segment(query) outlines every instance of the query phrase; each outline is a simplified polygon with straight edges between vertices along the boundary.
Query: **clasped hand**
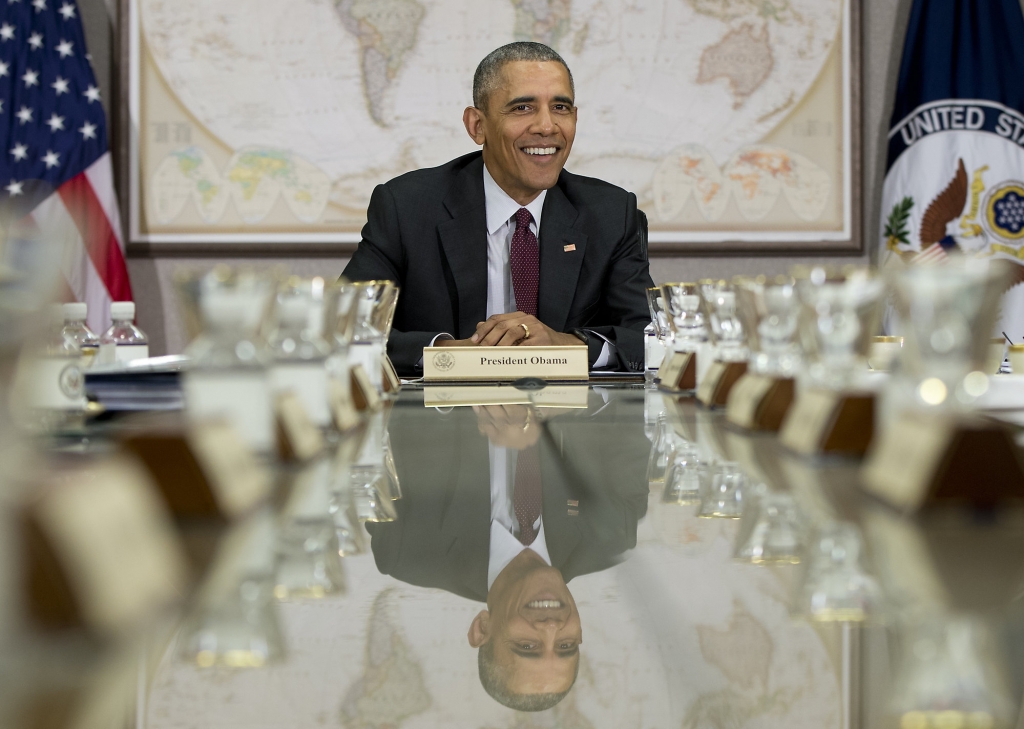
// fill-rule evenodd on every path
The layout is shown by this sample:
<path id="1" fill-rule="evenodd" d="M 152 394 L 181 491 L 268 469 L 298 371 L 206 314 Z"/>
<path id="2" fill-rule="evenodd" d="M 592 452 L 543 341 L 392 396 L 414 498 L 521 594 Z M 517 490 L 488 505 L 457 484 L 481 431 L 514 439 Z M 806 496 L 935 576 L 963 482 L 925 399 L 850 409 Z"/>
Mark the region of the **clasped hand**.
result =
<path id="1" fill-rule="evenodd" d="M 478 324 L 475 332 L 471 338 L 436 343 L 441 346 L 566 346 L 581 345 L 581 340 L 573 334 L 557 332 L 546 326 L 534 316 L 521 312 L 495 315 Z"/>

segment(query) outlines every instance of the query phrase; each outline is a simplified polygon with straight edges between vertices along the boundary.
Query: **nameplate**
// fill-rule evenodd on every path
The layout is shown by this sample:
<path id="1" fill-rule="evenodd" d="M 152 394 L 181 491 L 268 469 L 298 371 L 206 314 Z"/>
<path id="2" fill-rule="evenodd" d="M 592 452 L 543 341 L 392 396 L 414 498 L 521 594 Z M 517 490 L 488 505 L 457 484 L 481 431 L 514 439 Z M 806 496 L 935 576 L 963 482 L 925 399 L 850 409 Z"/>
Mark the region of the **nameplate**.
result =
<path id="1" fill-rule="evenodd" d="M 425 347 L 423 351 L 424 381 L 512 381 L 527 377 L 553 381 L 587 381 L 589 377 L 588 347 L 581 345 L 577 346 L 441 347 Z"/>
<path id="2" fill-rule="evenodd" d="M 874 419 L 874 396 L 869 393 L 843 393 L 819 389 L 808 389 L 799 394 L 786 417 L 780 432 L 780 442 L 788 448 L 803 455 L 812 455 L 818 453 L 840 453 L 857 456 L 865 454 L 872 438 Z"/>
<path id="3" fill-rule="evenodd" d="M 310 417 L 302 403 L 294 392 L 289 391 L 277 394 L 275 401 L 275 412 L 277 423 L 278 451 L 282 459 L 288 461 L 303 461 L 311 459 L 322 451 L 325 445 L 322 433 Z"/>
<path id="4" fill-rule="evenodd" d="M 659 386 L 667 390 L 675 392 L 692 390 L 696 389 L 697 354 L 693 352 L 672 352 L 667 355 L 658 371 Z"/>
<path id="5" fill-rule="evenodd" d="M 1001 424 L 985 418 L 920 414 L 905 414 L 890 425 L 877 439 L 862 475 L 864 486 L 872 493 L 900 509 L 913 512 L 926 504 L 937 503 L 988 508 L 1011 502 L 1018 505 L 1024 502 L 1024 463 L 1012 430 Z"/>
<path id="6" fill-rule="evenodd" d="M 747 362 L 728 362 L 714 361 L 704 375 L 697 389 L 697 400 L 708 407 L 717 407 L 724 406 L 727 402 L 730 391 L 737 382 L 747 371 Z"/>
<path id="7" fill-rule="evenodd" d="M 359 425 L 361 421 L 359 413 L 352 401 L 350 387 L 346 388 L 342 382 L 333 377 L 328 379 L 328 401 L 333 423 L 336 429 L 342 432 L 347 432 Z"/>
<path id="8" fill-rule="evenodd" d="M 726 418 L 729 423 L 750 430 L 777 431 L 792 402 L 794 393 L 794 380 L 750 373 L 749 372 L 740 378 L 732 388 L 726 406 Z"/>
<path id="9" fill-rule="evenodd" d="M 33 615 L 49 625 L 86 624 L 104 633 L 127 629 L 162 606 L 182 598 L 188 580 L 186 557 L 172 524 L 145 470 L 134 459 L 117 456 L 77 468 L 73 474 L 61 475 L 29 513 L 30 527 L 35 529 L 36 540 L 28 543 L 30 600 Z"/>
<path id="10" fill-rule="evenodd" d="M 401 388 L 401 382 L 392 362 L 386 354 L 382 358 L 382 383 L 384 392 L 393 394 L 398 392 Z"/>
<path id="11" fill-rule="evenodd" d="M 587 408 L 589 387 L 585 385 L 550 385 L 538 390 L 522 390 L 509 386 L 470 385 L 466 386 L 450 385 L 433 385 L 424 387 L 424 406 L 430 407 L 488 406 L 495 405 L 517 405 L 558 408 Z"/>
<path id="12" fill-rule="evenodd" d="M 249 511 L 269 497 L 273 486 L 271 473 L 256 458 L 237 434 L 232 425 L 224 421 L 211 421 L 193 424 L 188 433 L 188 444 L 209 484 L 220 512 L 229 518 L 236 518 Z"/>
<path id="13" fill-rule="evenodd" d="M 373 412 L 381 408 L 380 394 L 371 379 L 368 373 L 362 364 L 353 364 L 350 370 L 350 392 L 352 401 L 357 410 Z"/>

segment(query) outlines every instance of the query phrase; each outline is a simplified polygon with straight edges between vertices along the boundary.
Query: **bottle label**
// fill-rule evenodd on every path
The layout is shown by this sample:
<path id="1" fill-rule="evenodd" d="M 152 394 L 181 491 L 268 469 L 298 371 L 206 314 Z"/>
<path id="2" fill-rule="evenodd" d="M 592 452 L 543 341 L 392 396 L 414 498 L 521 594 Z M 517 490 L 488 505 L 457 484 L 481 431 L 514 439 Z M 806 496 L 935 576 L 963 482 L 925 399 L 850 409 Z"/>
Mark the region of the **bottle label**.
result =
<path id="1" fill-rule="evenodd" d="M 225 420 L 230 423 L 241 438 L 252 450 L 259 452 L 269 452 L 275 449 L 274 416 L 268 379 L 264 370 L 246 371 L 235 370 L 213 371 L 194 370 L 184 374 L 183 383 L 187 416 L 194 421 Z"/>
<path id="2" fill-rule="evenodd" d="M 67 410 L 78 410 L 85 407 L 86 401 L 83 374 L 78 357 L 41 357 L 27 359 L 19 366 L 16 388 L 30 407 Z"/>
<path id="3" fill-rule="evenodd" d="M 149 351 L 148 344 L 140 344 L 132 345 L 124 344 L 115 346 L 115 362 L 124 363 L 139 359 L 144 359 L 149 357 Z"/>

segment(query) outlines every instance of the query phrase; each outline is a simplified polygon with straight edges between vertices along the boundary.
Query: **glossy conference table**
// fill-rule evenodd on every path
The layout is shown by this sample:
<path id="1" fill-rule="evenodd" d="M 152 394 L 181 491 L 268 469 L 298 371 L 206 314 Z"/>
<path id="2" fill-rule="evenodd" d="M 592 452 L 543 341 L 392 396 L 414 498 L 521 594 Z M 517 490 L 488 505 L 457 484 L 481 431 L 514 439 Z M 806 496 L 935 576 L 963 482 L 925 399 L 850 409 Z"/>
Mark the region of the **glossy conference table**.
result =
<path id="1" fill-rule="evenodd" d="M 172 642 L 141 669 L 138 720 L 145 729 L 355 727 L 649 727 L 690 729 L 900 727 L 909 729 L 1001 726 L 981 709 L 993 704 L 1014 717 L 1024 678 L 1019 522 L 1009 515 L 947 515 L 910 521 L 861 495 L 855 461 L 801 459 L 784 453 L 773 434 L 749 434 L 726 427 L 723 415 L 642 385 L 609 385 L 578 389 L 552 387 L 533 395 L 505 389 L 404 389 L 387 414 L 387 429 L 402 493 L 395 523 L 370 525 L 364 552 L 344 558 L 346 592 L 321 599 L 287 600 L 278 605 L 286 650 L 284 661 L 257 669 L 200 668 L 182 659 Z M 578 607 L 583 638 L 575 687 L 545 714 L 516 713 L 488 697 L 479 680 L 477 653 L 466 638 L 474 618 L 485 606 L 490 488 L 496 453 L 534 445 L 539 456 L 546 544 Z M 842 523 L 864 542 L 860 563 L 882 585 L 883 598 L 863 615 L 845 614 L 846 622 L 811 621 L 799 605 L 817 538 Z M 798 550 L 776 563 L 735 558 L 737 546 L 751 536 L 758 501 L 777 493 L 796 505 Z M 664 479 L 672 445 L 695 466 L 698 480 Z M 735 488 L 713 505 L 715 473 L 733 474 Z M 450 405 L 457 401 L 486 403 L 532 396 L 540 405 Z M 680 495 L 679 485 L 697 483 L 701 493 Z"/>

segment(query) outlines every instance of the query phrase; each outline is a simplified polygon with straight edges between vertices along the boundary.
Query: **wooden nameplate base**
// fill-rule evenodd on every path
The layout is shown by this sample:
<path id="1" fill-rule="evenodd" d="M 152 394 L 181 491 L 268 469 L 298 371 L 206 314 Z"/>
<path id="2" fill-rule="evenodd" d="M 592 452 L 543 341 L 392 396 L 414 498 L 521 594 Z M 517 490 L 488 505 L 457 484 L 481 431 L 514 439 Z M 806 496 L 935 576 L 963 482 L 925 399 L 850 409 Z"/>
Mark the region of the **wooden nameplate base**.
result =
<path id="1" fill-rule="evenodd" d="M 388 394 L 397 394 L 401 387 L 401 381 L 393 364 L 388 355 L 385 354 L 382 359 L 382 380 L 384 392 Z"/>
<path id="2" fill-rule="evenodd" d="M 707 407 L 721 407 L 725 406 L 732 388 L 747 371 L 747 362 L 729 362 L 715 361 L 705 374 L 697 390 L 697 400 Z"/>
<path id="3" fill-rule="evenodd" d="M 660 388 L 672 392 L 684 392 L 696 390 L 697 352 L 681 352 L 673 351 L 667 353 L 658 371 L 656 381 Z"/>
<path id="4" fill-rule="evenodd" d="M 142 461 L 171 512 L 177 517 L 196 518 L 212 517 L 227 521 L 241 517 L 269 498 L 274 484 L 271 473 L 248 449 L 228 423 L 221 421 L 211 421 L 192 424 L 186 429 L 161 425 L 158 421 L 151 426 L 132 431 L 121 443 L 124 449 Z"/>
<path id="5" fill-rule="evenodd" d="M 502 382 L 531 377 L 549 381 L 579 381 L 586 382 L 589 378 L 588 348 L 583 344 L 576 346 L 425 347 L 423 351 L 424 382 Z"/>
<path id="6" fill-rule="evenodd" d="M 872 393 L 858 392 L 839 392 L 820 389 L 810 389 L 799 394 L 783 422 L 780 434 L 781 444 L 800 455 L 839 454 L 861 457 L 866 453 L 873 437 L 875 397 Z"/>
<path id="7" fill-rule="evenodd" d="M 321 431 L 311 419 L 302 403 L 292 390 L 276 394 L 274 404 L 275 426 L 278 454 L 283 461 L 306 461 L 318 455 L 325 448 L 325 442 Z"/>
<path id="8" fill-rule="evenodd" d="M 1002 424 L 979 418 L 907 414 L 895 421 L 877 437 L 860 476 L 866 490 L 901 511 L 914 513 L 926 506 L 940 504 L 966 505 L 988 508 L 1009 502 L 1024 503 L 1024 462 L 1010 430 Z"/>
<path id="9" fill-rule="evenodd" d="M 778 431 L 793 401 L 795 392 L 794 379 L 755 374 L 749 372 L 741 377 L 731 389 L 727 400 L 726 411 L 726 418 L 729 423 L 747 430 L 768 431 L 773 432 Z"/>
<path id="10" fill-rule="evenodd" d="M 36 624 L 46 629 L 85 628 L 105 635 L 135 628 L 157 610 L 180 599 L 188 586 L 189 572 L 185 552 L 172 523 L 144 468 L 133 459 L 119 455 L 54 474 L 43 487 L 41 495 L 25 506 L 21 516 L 22 573 L 27 612 Z"/>

